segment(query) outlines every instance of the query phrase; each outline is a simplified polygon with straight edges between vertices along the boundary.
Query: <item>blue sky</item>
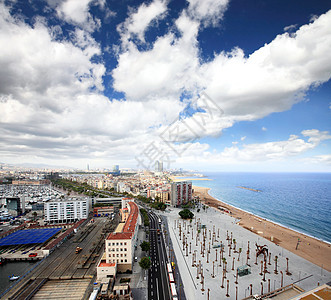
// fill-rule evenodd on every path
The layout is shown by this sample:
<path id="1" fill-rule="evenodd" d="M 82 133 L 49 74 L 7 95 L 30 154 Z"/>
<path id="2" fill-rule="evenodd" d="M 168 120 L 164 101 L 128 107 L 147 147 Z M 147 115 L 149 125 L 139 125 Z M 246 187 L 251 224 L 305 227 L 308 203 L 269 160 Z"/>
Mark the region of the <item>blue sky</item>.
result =
<path id="1" fill-rule="evenodd" d="M 91 168 L 109 168 L 115 164 L 130 168 L 153 168 L 155 160 L 162 160 L 168 169 L 181 168 L 204 171 L 246 171 L 331 172 L 331 166 L 331 81 L 331 13 L 329 1 L 289 1 L 187 0 L 117 1 L 95 0 L 9 0 L 0 2 L 0 163 L 37 163 L 85 168 L 88 163 Z"/>

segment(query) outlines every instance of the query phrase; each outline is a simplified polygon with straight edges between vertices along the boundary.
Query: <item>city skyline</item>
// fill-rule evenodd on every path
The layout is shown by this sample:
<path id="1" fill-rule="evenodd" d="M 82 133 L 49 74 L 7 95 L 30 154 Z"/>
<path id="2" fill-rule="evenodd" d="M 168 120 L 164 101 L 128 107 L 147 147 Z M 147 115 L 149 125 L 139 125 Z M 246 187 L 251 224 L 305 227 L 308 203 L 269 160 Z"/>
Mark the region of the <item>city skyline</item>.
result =
<path id="1" fill-rule="evenodd" d="M 82 169 L 107 168 L 117 164 L 124 168 L 147 168 L 154 170 L 156 160 L 163 161 L 163 169 L 190 169 L 202 171 L 254 171 L 331 172 L 331 164 L 331 97 L 331 11 L 327 1 L 312 2 L 306 1 L 205 1 L 133 1 L 124 2 L 97 0 L 74 1 L 70 0 L 38 0 L 27 4 L 17 1 L 1 1 L 0 6 L 0 135 L 0 163 L 26 163 L 73 167 Z"/>

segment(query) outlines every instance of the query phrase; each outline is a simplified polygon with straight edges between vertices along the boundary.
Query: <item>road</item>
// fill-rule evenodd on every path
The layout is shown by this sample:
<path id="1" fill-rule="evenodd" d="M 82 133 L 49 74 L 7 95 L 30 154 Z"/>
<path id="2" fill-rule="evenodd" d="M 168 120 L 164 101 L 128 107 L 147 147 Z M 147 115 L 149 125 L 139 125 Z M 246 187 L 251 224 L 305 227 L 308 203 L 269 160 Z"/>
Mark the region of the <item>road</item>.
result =
<path id="1" fill-rule="evenodd" d="M 166 232 L 165 237 L 166 244 L 169 249 L 170 255 L 169 253 L 171 263 L 174 263 L 175 268 L 173 272 L 175 279 L 177 291 L 178 299 L 181 300 L 186 300 L 186 296 L 184 292 L 183 286 L 183 281 L 177 266 L 178 266 L 177 259 L 175 254 L 173 250 L 173 245 L 171 240 L 169 236 L 170 226 L 167 221 L 167 219 L 164 215 L 162 218 L 162 224 L 164 224 L 164 232 Z"/>
<path id="2" fill-rule="evenodd" d="M 167 300 L 171 299 L 169 287 L 169 283 L 166 265 L 168 261 L 166 253 L 164 240 L 163 235 L 161 228 L 161 224 L 159 224 L 159 217 L 155 213 L 151 212 L 149 213 L 150 227 L 150 232 L 149 237 L 151 246 L 150 251 L 150 256 L 152 264 L 151 268 L 149 269 L 148 286 L 148 300 Z"/>

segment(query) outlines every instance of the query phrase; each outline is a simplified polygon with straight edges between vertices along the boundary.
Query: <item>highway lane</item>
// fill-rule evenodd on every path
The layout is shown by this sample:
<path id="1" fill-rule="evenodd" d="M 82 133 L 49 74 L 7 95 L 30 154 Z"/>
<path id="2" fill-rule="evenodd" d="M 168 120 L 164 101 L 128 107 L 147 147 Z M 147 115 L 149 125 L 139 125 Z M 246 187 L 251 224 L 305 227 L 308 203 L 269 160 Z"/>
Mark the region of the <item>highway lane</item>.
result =
<path id="1" fill-rule="evenodd" d="M 167 258 L 165 250 L 165 247 L 161 225 L 159 222 L 159 218 L 155 213 L 149 212 L 150 228 L 150 241 L 151 247 L 150 252 L 150 256 L 152 264 L 151 268 L 149 269 L 148 288 L 148 299 L 153 300 L 166 300 L 171 299 L 169 289 L 169 284 L 167 272 L 166 268 Z"/>

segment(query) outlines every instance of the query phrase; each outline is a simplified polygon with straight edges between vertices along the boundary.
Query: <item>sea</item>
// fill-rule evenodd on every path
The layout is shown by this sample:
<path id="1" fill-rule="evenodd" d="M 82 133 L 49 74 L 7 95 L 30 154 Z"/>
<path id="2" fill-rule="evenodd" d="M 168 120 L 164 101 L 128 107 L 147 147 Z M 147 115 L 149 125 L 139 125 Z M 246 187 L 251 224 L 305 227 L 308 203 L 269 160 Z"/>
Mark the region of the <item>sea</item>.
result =
<path id="1" fill-rule="evenodd" d="M 28 272 L 35 266 L 37 262 L 35 261 L 21 261 L 17 262 L 8 262 L 3 265 L 0 266 L 0 298 L 3 293 L 10 287 L 16 284 L 18 282 L 16 281 L 11 281 L 10 282 L 9 277 L 13 276 L 13 275 L 22 277 L 23 276 Z"/>
<path id="2" fill-rule="evenodd" d="M 203 174 L 210 180 L 194 180 L 193 185 L 210 188 L 209 194 L 215 198 L 236 207 L 294 230 L 327 242 L 331 244 L 331 173 L 231 173 L 211 172 Z M 260 192 L 239 188 L 240 186 L 257 190 Z"/>

